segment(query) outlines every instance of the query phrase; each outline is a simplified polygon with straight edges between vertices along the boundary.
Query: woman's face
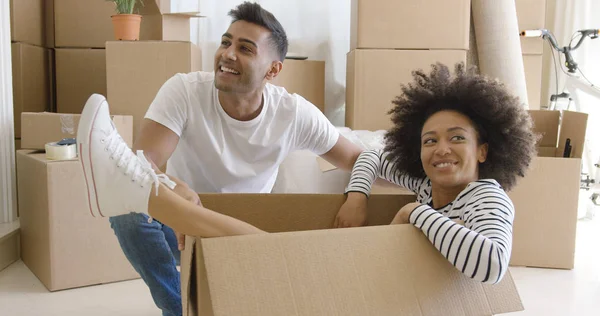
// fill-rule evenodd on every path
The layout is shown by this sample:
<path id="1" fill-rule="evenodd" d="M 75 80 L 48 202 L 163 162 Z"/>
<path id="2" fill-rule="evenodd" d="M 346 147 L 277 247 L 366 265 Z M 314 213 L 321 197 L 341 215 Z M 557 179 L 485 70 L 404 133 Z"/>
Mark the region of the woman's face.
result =
<path id="1" fill-rule="evenodd" d="M 477 131 L 469 118 L 459 112 L 445 110 L 435 113 L 425 122 L 421 134 L 421 160 L 425 173 L 429 178 L 434 186 L 446 189 L 464 189 L 469 183 L 479 179 L 479 164 L 486 160 L 488 144 L 479 144 Z"/>

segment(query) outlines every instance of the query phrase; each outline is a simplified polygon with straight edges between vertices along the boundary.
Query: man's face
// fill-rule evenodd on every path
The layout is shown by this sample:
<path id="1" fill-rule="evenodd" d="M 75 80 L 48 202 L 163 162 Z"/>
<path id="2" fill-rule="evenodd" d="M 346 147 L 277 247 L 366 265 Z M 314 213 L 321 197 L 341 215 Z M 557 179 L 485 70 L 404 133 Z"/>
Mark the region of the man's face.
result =
<path id="1" fill-rule="evenodd" d="M 244 93 L 251 92 L 261 87 L 266 75 L 271 69 L 274 62 L 276 62 L 276 53 L 269 40 L 270 34 L 269 30 L 260 26 L 244 21 L 238 21 L 231 24 L 227 31 L 221 38 L 221 44 L 217 50 L 215 56 L 215 87 L 223 92 Z"/>

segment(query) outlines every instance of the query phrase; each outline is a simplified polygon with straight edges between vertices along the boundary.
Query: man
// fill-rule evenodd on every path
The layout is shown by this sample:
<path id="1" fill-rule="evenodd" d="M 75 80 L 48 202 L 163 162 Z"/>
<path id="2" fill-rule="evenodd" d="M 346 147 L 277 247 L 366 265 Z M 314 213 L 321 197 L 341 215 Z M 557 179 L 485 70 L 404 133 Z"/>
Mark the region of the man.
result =
<path id="1" fill-rule="evenodd" d="M 199 72 L 175 75 L 163 85 L 147 112 L 133 150 L 143 150 L 147 159 L 156 167 L 166 165 L 169 178 L 177 184 L 175 193 L 199 205 L 198 192 L 270 193 L 275 181 L 280 164 L 292 150 L 309 149 L 343 170 L 351 170 L 361 150 L 343 137 L 316 107 L 300 96 L 287 93 L 285 89 L 266 83 L 278 75 L 282 68 L 288 45 L 285 31 L 273 15 L 256 4 L 245 2 L 229 13 L 233 19 L 215 54 L 214 73 Z M 176 268 L 183 239 L 162 223 L 150 220 L 146 214 L 132 213 L 109 218 L 111 225 L 126 256 L 149 287 L 155 302 L 165 315 L 178 315 L 182 313 L 179 274 Z M 366 214 L 349 211 L 338 216 L 336 227 L 357 226 L 364 223 Z"/>

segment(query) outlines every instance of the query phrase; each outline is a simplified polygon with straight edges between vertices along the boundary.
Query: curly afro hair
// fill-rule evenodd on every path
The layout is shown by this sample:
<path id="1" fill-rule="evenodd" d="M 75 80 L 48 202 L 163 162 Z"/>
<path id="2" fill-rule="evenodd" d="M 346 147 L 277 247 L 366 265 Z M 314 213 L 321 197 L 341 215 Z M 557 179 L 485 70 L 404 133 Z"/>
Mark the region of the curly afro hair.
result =
<path id="1" fill-rule="evenodd" d="M 516 184 L 517 176 L 523 177 L 536 153 L 536 143 L 538 136 L 533 133 L 531 118 L 518 98 L 509 93 L 505 86 L 497 80 L 492 80 L 476 73 L 475 68 L 466 68 L 463 63 L 456 64 L 454 77 L 446 66 L 438 63 L 433 65 L 431 73 L 427 75 L 421 70 L 413 71 L 414 82 L 402 86 L 403 94 L 394 100 L 395 107 L 389 112 L 394 125 L 385 135 L 385 149 L 395 163 L 398 172 L 414 177 L 426 177 L 420 157 L 421 139 L 422 128 L 427 119 L 436 112 L 444 110 L 456 111 L 466 116 L 473 122 L 479 138 L 479 142 L 488 144 L 487 160 L 479 165 L 479 177 L 495 179 L 507 192 Z"/>

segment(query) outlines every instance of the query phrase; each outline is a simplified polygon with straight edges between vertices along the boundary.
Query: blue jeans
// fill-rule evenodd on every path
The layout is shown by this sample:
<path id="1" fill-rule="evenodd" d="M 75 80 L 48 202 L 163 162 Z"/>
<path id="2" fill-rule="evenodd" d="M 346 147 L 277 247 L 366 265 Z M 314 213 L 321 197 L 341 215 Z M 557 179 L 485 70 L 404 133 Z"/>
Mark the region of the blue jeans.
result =
<path id="1" fill-rule="evenodd" d="M 148 215 L 137 213 L 127 214 L 109 218 L 110 223 L 125 255 L 134 268 L 140 275 L 149 288 L 155 304 L 161 309 L 164 316 L 182 315 L 182 309 L 180 283 L 180 275 L 176 268 L 180 261 L 180 251 L 178 250 L 176 237 L 174 231 L 169 227 L 155 220 L 148 224 Z"/>

